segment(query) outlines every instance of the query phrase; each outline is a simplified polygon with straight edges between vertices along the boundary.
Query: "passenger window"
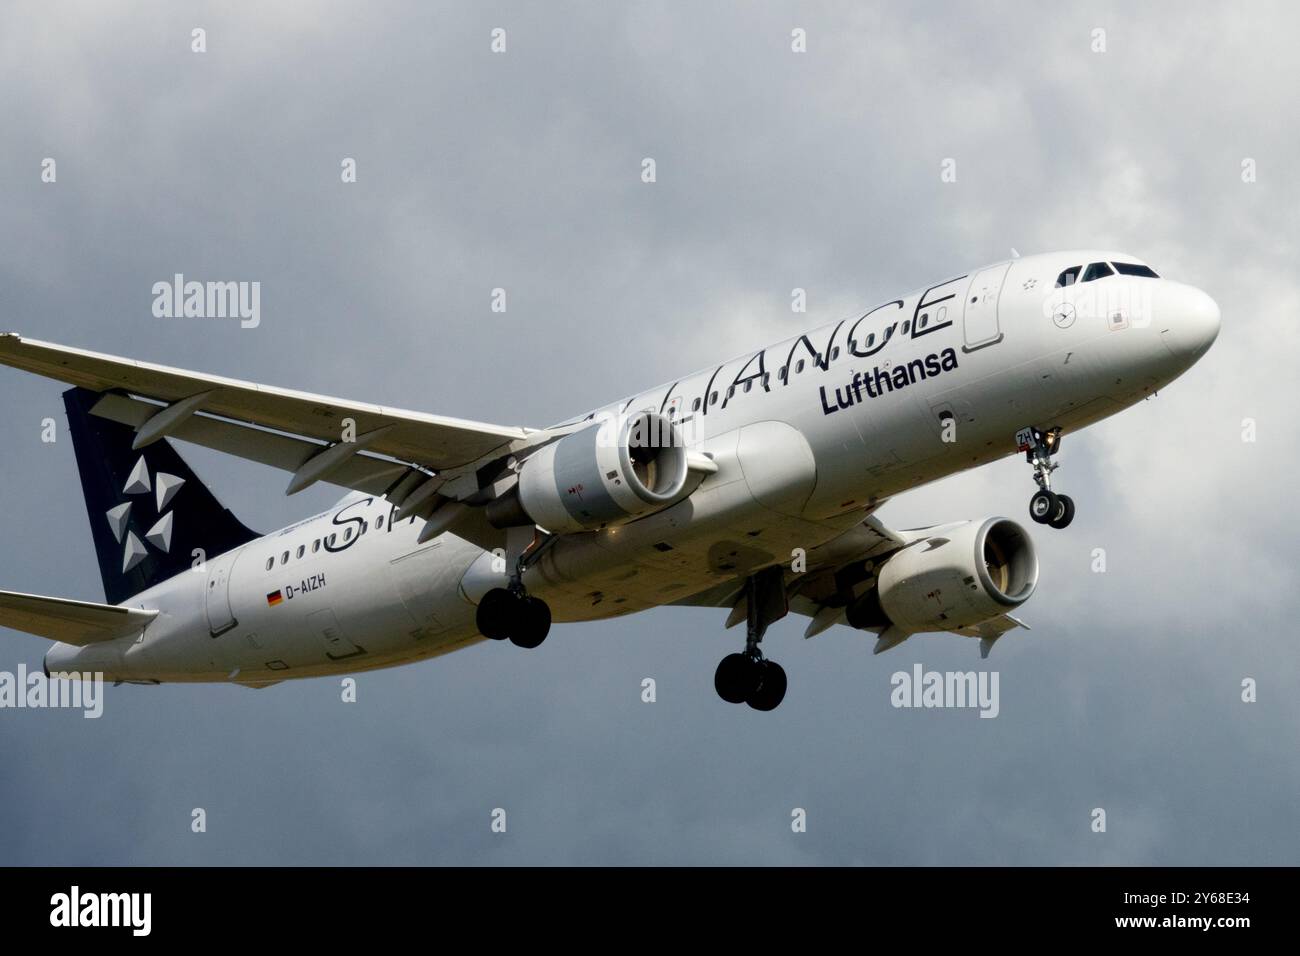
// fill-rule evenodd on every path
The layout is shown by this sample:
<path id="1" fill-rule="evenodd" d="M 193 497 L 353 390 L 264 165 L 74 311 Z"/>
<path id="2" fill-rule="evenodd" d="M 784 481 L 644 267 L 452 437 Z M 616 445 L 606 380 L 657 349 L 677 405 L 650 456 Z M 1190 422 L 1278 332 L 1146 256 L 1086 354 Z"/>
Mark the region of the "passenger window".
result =
<path id="1" fill-rule="evenodd" d="M 778 379 L 783 382 L 787 381 L 788 373 L 788 366 L 782 366 L 778 372 Z"/>
<path id="2" fill-rule="evenodd" d="M 1081 282 L 1087 282 L 1109 276 L 1114 274 L 1114 270 L 1105 262 L 1097 262 L 1089 265 L 1083 275 Z"/>
<path id="3" fill-rule="evenodd" d="M 1075 266 L 1062 272 L 1056 281 L 1055 287 L 1060 288 L 1069 286 L 1075 284 L 1078 280 L 1079 274 L 1082 268 L 1081 266 Z"/>
<path id="4" fill-rule="evenodd" d="M 306 545 L 300 545 L 297 550 L 296 555 L 296 559 L 301 559 L 304 557 L 306 550 Z"/>
<path id="5" fill-rule="evenodd" d="M 746 393 L 750 393 L 752 386 L 752 380 L 746 380 L 743 387 L 743 391 Z"/>
<path id="6" fill-rule="evenodd" d="M 693 402 L 692 407 L 692 412 L 698 412 L 701 406 L 702 402 L 700 397 L 696 397 Z"/>
<path id="7" fill-rule="evenodd" d="M 735 386 L 733 385 L 728 387 L 727 394 L 727 398 L 729 399 L 733 397 L 735 393 Z"/>
<path id="8" fill-rule="evenodd" d="M 332 533 L 325 539 L 326 547 L 332 547 L 335 545 L 337 536 L 336 533 Z"/>
<path id="9" fill-rule="evenodd" d="M 840 352 L 840 348 L 837 346 L 831 350 L 831 361 L 838 359 Z"/>
<path id="10" fill-rule="evenodd" d="M 384 516 L 381 514 L 376 518 L 375 522 L 375 526 L 377 530 L 382 529 L 384 522 Z M 675 411 L 675 407 L 670 410 L 670 414 Z"/>
<path id="11" fill-rule="evenodd" d="M 1153 278 L 1160 278 L 1150 267 L 1145 265 L 1136 263 L 1130 263 L 1116 262 L 1112 264 L 1114 268 L 1119 274 L 1133 276 Z"/>
<path id="12" fill-rule="evenodd" d="M 284 551 L 281 557 L 281 565 L 287 564 L 290 555 L 289 551 Z"/>
<path id="13" fill-rule="evenodd" d="M 274 556 L 267 558 L 266 567 L 266 571 L 271 571 L 274 566 Z"/>
<path id="14" fill-rule="evenodd" d="M 317 539 L 313 542 L 312 549 L 312 553 L 318 553 L 321 545 L 321 539 Z"/>
<path id="15" fill-rule="evenodd" d="M 718 398 L 718 392 L 715 390 L 710 394 L 709 399 L 709 405 L 716 405 Z"/>
<path id="16" fill-rule="evenodd" d="M 796 374 L 802 373 L 804 369 L 805 365 L 805 361 L 801 359 L 797 361 L 795 368 Z"/>

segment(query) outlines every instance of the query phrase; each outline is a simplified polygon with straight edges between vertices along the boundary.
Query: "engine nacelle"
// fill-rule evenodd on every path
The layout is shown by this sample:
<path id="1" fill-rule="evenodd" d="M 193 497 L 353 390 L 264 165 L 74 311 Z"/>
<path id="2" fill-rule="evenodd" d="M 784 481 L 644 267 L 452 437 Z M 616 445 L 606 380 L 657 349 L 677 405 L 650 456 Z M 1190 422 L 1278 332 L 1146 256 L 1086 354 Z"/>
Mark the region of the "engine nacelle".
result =
<path id="1" fill-rule="evenodd" d="M 559 439 L 526 459 L 520 469 L 517 496 L 519 506 L 531 521 L 551 532 L 573 532 L 620 524 L 660 509 L 675 499 L 685 487 L 688 469 L 687 450 L 676 425 L 663 415 L 646 410 L 626 418 L 611 418 Z"/>
<path id="2" fill-rule="evenodd" d="M 879 570 L 876 587 L 849 610 L 849 623 L 856 627 L 896 626 L 908 632 L 947 631 L 977 624 L 1007 612 L 1025 602 L 1035 590 L 1039 567 L 1032 542 L 1026 530 L 1010 519 L 995 517 L 966 523 L 909 545 L 889 558 Z"/>

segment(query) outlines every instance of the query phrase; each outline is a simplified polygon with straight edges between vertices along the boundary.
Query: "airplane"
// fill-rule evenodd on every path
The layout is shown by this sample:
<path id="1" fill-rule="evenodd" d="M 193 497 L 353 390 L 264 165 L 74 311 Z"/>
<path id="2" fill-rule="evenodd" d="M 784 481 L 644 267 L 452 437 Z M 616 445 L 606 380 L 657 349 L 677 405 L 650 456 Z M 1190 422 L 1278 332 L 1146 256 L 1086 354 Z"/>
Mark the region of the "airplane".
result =
<path id="1" fill-rule="evenodd" d="M 1030 533 L 1015 521 L 997 516 L 894 531 L 875 515 L 886 501 L 917 486 L 1012 455 L 1024 454 L 1036 487 L 1029 504 L 1031 521 L 1058 530 L 1071 524 L 1076 504 L 1051 483 L 1062 437 L 1147 398 L 1191 367 L 1217 339 L 1221 310 L 1205 291 L 1164 278 L 1130 254 L 1085 250 L 1016 257 L 952 278 L 544 428 L 499 426 L 288 390 L 0 334 L 0 363 L 70 384 L 63 396 L 107 603 L 0 592 L 0 624 L 49 638 L 45 675 L 99 675 L 119 683 L 228 682 L 259 689 L 290 679 L 354 673 L 427 659 L 489 639 L 538 648 L 555 623 L 609 619 L 669 604 L 727 609 L 726 627 L 745 623 L 745 644 L 718 664 L 714 687 L 723 701 L 770 712 L 787 693 L 785 670 L 761 652 L 766 629 L 792 611 L 809 619 L 805 638 L 840 624 L 875 636 L 875 654 L 923 632 L 979 638 L 981 655 L 1022 622 L 1011 614 L 1035 592 L 1040 568 Z M 175 440 L 215 449 L 289 472 L 288 495 L 323 481 L 349 490 L 335 507 L 267 535 L 252 531 L 224 507 L 178 454 Z"/>

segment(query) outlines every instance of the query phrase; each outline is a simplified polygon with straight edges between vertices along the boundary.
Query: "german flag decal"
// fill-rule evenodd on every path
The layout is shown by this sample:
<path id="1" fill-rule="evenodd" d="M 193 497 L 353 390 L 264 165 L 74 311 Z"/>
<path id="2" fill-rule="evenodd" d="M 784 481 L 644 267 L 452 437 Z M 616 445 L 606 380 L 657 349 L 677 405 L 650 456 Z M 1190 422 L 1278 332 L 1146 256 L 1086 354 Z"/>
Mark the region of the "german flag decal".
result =
<path id="1" fill-rule="evenodd" d="M 281 590 L 269 593 L 266 598 L 268 606 L 276 606 L 283 602 L 283 598 Z"/>

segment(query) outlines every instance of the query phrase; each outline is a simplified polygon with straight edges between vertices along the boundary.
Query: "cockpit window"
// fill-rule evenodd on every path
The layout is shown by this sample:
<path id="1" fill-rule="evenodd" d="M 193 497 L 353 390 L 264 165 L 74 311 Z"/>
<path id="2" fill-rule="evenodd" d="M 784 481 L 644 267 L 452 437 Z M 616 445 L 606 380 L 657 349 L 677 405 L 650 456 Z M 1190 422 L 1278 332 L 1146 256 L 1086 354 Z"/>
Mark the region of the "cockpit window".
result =
<path id="1" fill-rule="evenodd" d="M 1105 262 L 1097 262 L 1089 265 L 1085 271 L 1081 281 L 1087 282 L 1106 277 L 1114 274 L 1114 270 Z"/>
<path id="2" fill-rule="evenodd" d="M 1159 278 L 1158 274 L 1154 272 L 1151 268 L 1142 264 L 1136 263 L 1112 262 L 1113 267 L 1119 274 L 1133 276 L 1153 278 Z"/>
<path id="3" fill-rule="evenodd" d="M 1055 287 L 1059 288 L 1072 285 L 1077 282 L 1082 266 L 1077 266 L 1064 270 L 1056 280 Z"/>

